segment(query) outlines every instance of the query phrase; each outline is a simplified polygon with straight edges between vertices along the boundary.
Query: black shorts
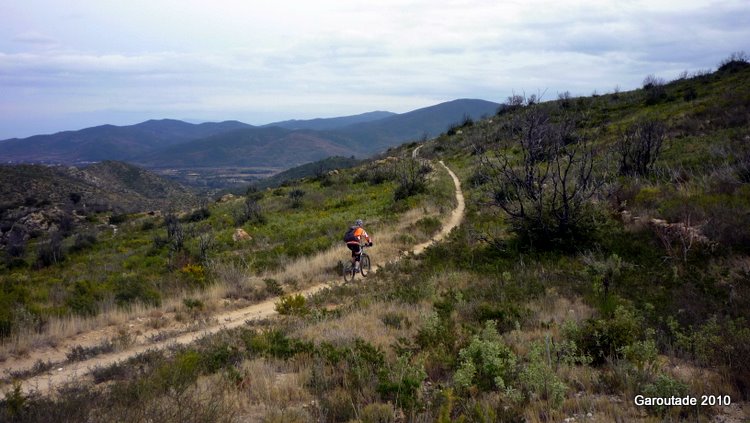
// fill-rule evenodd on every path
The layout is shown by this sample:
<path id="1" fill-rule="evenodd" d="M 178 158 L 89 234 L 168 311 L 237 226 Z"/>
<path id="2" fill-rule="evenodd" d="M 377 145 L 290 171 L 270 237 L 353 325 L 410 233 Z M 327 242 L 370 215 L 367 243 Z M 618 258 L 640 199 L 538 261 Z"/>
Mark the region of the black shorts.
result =
<path id="1" fill-rule="evenodd" d="M 360 244 L 356 243 L 346 243 L 347 247 L 352 251 L 352 257 L 359 257 L 362 251 Z"/>

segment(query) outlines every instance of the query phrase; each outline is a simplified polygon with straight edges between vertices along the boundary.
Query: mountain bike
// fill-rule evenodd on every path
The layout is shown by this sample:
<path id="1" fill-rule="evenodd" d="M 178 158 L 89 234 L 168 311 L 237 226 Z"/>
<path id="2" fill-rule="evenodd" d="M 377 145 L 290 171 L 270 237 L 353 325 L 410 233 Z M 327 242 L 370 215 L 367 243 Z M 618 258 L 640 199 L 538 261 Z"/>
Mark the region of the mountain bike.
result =
<path id="1" fill-rule="evenodd" d="M 355 269 L 354 265 L 350 261 L 343 263 L 343 267 L 342 272 L 344 277 L 344 281 L 347 282 L 352 281 L 358 271 L 364 278 L 369 274 L 371 266 L 370 256 L 365 252 L 366 248 L 369 248 L 368 244 L 362 244 L 361 247 L 362 252 L 361 252 L 359 264 L 360 264 L 359 269 Z"/>

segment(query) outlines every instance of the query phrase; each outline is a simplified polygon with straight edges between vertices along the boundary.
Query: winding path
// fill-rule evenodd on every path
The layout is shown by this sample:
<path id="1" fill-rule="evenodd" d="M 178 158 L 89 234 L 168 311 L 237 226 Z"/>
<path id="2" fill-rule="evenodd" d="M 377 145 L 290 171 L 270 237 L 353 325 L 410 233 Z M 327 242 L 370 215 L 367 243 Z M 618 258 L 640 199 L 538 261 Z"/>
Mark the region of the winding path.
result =
<path id="1" fill-rule="evenodd" d="M 66 363 L 61 367 L 57 367 L 46 373 L 20 381 L 21 389 L 25 392 L 35 391 L 43 394 L 51 391 L 54 387 L 87 375 L 93 368 L 110 366 L 150 350 L 160 350 L 175 345 L 186 345 L 206 336 L 216 333 L 224 329 L 236 328 L 243 325 L 249 320 L 268 318 L 276 314 L 275 304 L 280 299 L 277 297 L 234 311 L 218 314 L 213 316 L 219 323 L 201 330 L 184 333 L 160 342 L 134 346 L 119 352 L 97 356 L 87 360 L 73 363 Z M 431 245 L 443 239 L 456 227 L 462 222 L 465 212 L 465 203 L 460 181 L 453 171 L 440 161 L 440 165 L 446 170 L 453 180 L 455 191 L 456 206 L 440 231 L 431 240 L 413 247 L 412 253 L 418 255 Z M 295 293 L 310 296 L 340 281 L 336 280 L 316 285 Z M 12 389 L 12 385 L 6 384 L 0 388 L 2 394 Z M 420 145 L 412 152 L 412 157 L 416 158 Z M 33 356 L 25 362 L 36 360 Z"/>

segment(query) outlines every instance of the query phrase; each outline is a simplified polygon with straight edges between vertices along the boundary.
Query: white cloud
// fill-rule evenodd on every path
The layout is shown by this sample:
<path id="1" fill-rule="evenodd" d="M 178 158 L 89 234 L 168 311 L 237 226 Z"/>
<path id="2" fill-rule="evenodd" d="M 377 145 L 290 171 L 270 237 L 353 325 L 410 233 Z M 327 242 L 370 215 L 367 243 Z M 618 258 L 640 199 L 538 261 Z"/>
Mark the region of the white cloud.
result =
<path id="1" fill-rule="evenodd" d="M 11 38 L 11 41 L 19 43 L 32 44 L 48 46 L 53 46 L 57 44 L 56 40 L 39 32 L 35 31 L 28 31 L 16 35 Z"/>
<path id="2" fill-rule="evenodd" d="M 104 4 L 90 0 L 72 0 L 62 9 L 51 1 L 12 3 L 0 33 L 0 111 L 0 138 L 15 135 L 13 124 L 36 110 L 35 118 L 60 121 L 60 116 L 144 116 L 150 113 L 175 116 L 243 118 L 258 124 L 263 119 L 297 118 L 385 109 L 400 112 L 458 97 L 477 97 L 500 101 L 512 92 L 546 90 L 549 96 L 565 90 L 581 95 L 610 90 L 617 84 L 624 89 L 636 87 L 649 72 L 669 78 L 686 69 L 712 68 L 732 51 L 748 49 L 750 10 L 744 1 L 670 1 L 624 0 L 617 2 L 573 0 L 545 1 L 435 0 L 346 0 L 250 2 L 237 0 L 137 0 Z"/>

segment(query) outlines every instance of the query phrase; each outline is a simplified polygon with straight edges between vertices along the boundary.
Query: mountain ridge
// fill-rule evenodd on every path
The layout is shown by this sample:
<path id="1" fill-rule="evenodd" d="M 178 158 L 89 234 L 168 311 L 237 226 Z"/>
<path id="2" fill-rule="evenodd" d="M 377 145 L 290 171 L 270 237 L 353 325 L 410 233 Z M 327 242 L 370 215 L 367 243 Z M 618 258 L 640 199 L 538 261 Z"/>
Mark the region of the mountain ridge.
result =
<path id="1" fill-rule="evenodd" d="M 483 100 L 459 99 L 400 114 L 379 111 L 344 117 L 295 121 L 284 121 L 262 126 L 254 126 L 237 121 L 194 124 L 172 119 L 151 120 L 128 126 L 101 125 L 76 131 L 65 131 L 50 135 L 38 135 L 26 138 L 0 141 L 0 161 L 14 163 L 47 163 L 82 164 L 107 160 L 120 160 L 152 167 L 187 166 L 269 165 L 290 167 L 334 155 L 351 156 L 366 156 L 424 135 L 435 136 L 466 115 L 475 119 L 494 112 L 501 105 Z M 269 139 L 267 130 L 274 127 L 281 129 L 276 140 Z M 301 127 L 296 130 L 283 127 Z M 244 139 L 246 148 L 241 148 Z M 262 143 L 266 151 L 259 148 Z"/>

